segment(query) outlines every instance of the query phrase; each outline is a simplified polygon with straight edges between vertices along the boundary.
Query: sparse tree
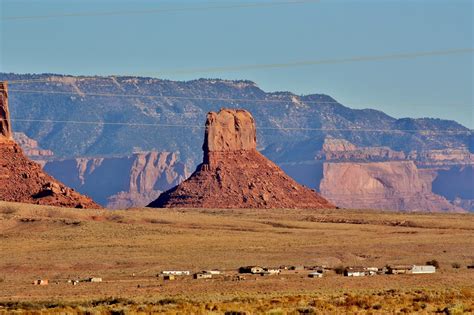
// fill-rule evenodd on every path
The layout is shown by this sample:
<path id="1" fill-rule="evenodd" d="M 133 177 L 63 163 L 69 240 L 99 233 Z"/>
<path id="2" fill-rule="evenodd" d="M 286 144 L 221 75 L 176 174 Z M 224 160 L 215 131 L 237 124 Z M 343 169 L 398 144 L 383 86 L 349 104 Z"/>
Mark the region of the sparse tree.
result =
<path id="1" fill-rule="evenodd" d="M 427 261 L 426 264 L 429 265 L 433 266 L 438 269 L 440 268 L 439 262 L 437 260 L 433 259 L 434 260 Z"/>

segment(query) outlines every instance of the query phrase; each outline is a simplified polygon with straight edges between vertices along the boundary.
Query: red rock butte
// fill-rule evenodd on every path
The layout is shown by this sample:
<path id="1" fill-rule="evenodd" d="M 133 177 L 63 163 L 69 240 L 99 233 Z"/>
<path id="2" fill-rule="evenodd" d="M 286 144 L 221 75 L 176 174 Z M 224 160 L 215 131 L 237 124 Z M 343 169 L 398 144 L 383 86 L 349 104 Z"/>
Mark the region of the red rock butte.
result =
<path id="1" fill-rule="evenodd" d="M 207 117 L 203 149 L 204 153 L 203 162 L 189 178 L 179 185 L 161 194 L 159 198 L 150 204 L 149 207 L 162 208 L 180 207 L 199 208 L 335 208 L 332 204 L 323 198 L 314 191 L 297 183 L 287 175 L 276 165 L 256 150 L 256 129 L 254 120 L 251 114 L 245 110 L 221 109 L 218 113 L 212 112 L 208 113 Z"/>
<path id="2" fill-rule="evenodd" d="M 46 205 L 65 207 L 86 208 L 102 208 L 91 199 L 76 192 L 72 189 L 65 186 L 47 174 L 41 169 L 40 165 L 28 159 L 24 154 L 20 146 L 13 140 L 10 121 L 8 102 L 8 86 L 6 82 L 0 82 L 0 200 L 4 201 L 28 203 Z"/>

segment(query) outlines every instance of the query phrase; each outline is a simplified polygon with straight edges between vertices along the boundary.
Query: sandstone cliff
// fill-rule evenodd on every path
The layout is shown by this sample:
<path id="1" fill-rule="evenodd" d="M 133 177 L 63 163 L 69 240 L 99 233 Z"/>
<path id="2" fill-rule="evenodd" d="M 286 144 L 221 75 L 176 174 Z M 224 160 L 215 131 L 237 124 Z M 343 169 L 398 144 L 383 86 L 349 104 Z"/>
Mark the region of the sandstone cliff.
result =
<path id="1" fill-rule="evenodd" d="M 145 206 L 158 197 L 160 193 L 180 183 L 189 176 L 184 163 L 180 162 L 176 153 L 170 152 L 141 152 L 128 156 L 116 157 L 82 158 L 49 161 L 45 163 L 44 169 L 67 184 L 91 196 L 99 203 L 109 208 L 124 208 Z"/>
<path id="2" fill-rule="evenodd" d="M 384 147 L 373 147 L 359 148 L 345 140 L 328 138 L 324 142 L 322 154 L 318 155 L 317 159 L 324 160 L 322 165 L 323 169 L 320 185 L 321 194 L 339 206 L 353 208 L 359 208 L 386 209 L 408 211 L 429 211 L 436 212 L 440 211 L 459 212 L 464 211 L 461 207 L 445 198 L 446 194 L 434 194 L 432 184 L 436 178 L 436 191 L 440 192 L 445 185 L 439 184 L 440 169 L 431 167 L 445 161 L 460 163 L 469 163 L 469 153 L 462 150 L 443 150 L 443 152 L 412 152 L 408 155 L 402 152 L 398 152 Z M 418 163 L 424 168 L 419 168 Z"/>
<path id="3" fill-rule="evenodd" d="M 319 159 L 324 159 L 328 161 L 334 160 L 339 161 L 355 161 L 353 162 L 362 161 L 382 161 L 405 160 L 407 155 L 403 152 L 395 151 L 387 147 L 366 147 L 358 148 L 353 144 L 346 140 L 338 139 L 326 138 L 324 142 L 322 152 L 316 157 Z"/>
<path id="4" fill-rule="evenodd" d="M 12 134 L 11 136 L 10 116 L 8 104 L 8 86 L 6 82 L 0 82 L 0 139 L 11 139 Z"/>
<path id="5" fill-rule="evenodd" d="M 256 130 L 253 118 L 248 111 L 224 109 L 217 113 L 212 112 L 207 115 L 205 138 L 203 148 L 204 153 L 203 162 L 191 176 L 190 178 L 174 188 L 160 195 L 158 199 L 148 206 L 152 207 L 192 207 L 215 208 L 330 208 L 334 206 L 313 191 L 300 185 L 288 176 L 277 166 L 256 150 Z"/>
<path id="6" fill-rule="evenodd" d="M 30 138 L 25 134 L 20 132 L 14 132 L 13 135 L 15 142 L 19 144 L 27 156 L 41 164 L 45 164 L 43 160 L 53 157 L 54 153 L 50 150 L 42 149 L 39 145 L 37 141 Z"/>
<path id="7" fill-rule="evenodd" d="M 0 99 L 0 200 L 6 201 L 58 206 L 82 208 L 101 208 L 88 197 L 83 196 L 59 182 L 44 172 L 38 164 L 30 160 L 26 157 L 18 144 L 12 139 L 10 126 L 8 102 L 8 91 L 6 83 L 0 83 L 2 97 Z"/>
<path id="8" fill-rule="evenodd" d="M 431 192 L 432 173 L 419 170 L 413 161 L 393 161 L 389 162 L 351 163 L 325 163 L 323 179 L 320 186 L 321 194 L 339 206 L 347 208 L 369 208 L 414 211 L 422 211 L 439 212 L 443 211 L 456 212 L 462 212 L 462 209 L 451 204 L 444 198 Z"/>

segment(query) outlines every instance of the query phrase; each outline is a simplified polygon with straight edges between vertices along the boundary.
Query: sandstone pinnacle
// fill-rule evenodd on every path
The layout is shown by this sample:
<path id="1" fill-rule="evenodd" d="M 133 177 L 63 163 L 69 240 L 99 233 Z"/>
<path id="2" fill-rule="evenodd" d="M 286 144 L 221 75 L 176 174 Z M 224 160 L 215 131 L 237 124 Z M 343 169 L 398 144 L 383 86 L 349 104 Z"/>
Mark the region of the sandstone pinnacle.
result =
<path id="1" fill-rule="evenodd" d="M 211 112 L 207 115 L 205 137 L 203 148 L 203 162 L 187 180 L 170 190 L 161 194 L 159 198 L 150 204 L 149 207 L 231 208 L 333 208 L 334 206 L 314 191 L 298 184 L 271 161 L 266 158 L 256 150 L 256 127 L 253 117 L 247 110 L 223 109 L 217 113 Z"/>

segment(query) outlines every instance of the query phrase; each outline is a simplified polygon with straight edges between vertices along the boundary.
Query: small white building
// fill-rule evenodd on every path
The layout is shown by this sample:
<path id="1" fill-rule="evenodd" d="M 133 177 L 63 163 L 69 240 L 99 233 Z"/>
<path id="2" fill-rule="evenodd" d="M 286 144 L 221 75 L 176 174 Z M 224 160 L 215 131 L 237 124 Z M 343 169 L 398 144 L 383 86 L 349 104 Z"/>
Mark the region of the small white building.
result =
<path id="1" fill-rule="evenodd" d="M 412 270 L 411 272 L 414 274 L 425 274 L 434 273 L 436 272 L 436 268 L 435 266 L 427 265 L 413 265 Z"/>
<path id="2" fill-rule="evenodd" d="M 191 273 L 190 271 L 186 271 L 172 270 L 169 270 L 165 271 L 161 271 L 162 275 L 168 275 L 181 276 L 190 275 Z"/>
<path id="3" fill-rule="evenodd" d="M 264 272 L 265 272 L 271 275 L 276 275 L 280 274 L 281 270 L 280 269 L 266 268 L 265 267 Z"/>
<path id="4" fill-rule="evenodd" d="M 222 272 L 219 270 L 206 270 L 202 272 L 204 273 L 214 275 L 220 275 Z"/>
<path id="5" fill-rule="evenodd" d="M 198 273 L 194 274 L 194 279 L 211 279 L 213 275 L 209 273 L 199 272 L 201 273 Z"/>
<path id="6" fill-rule="evenodd" d="M 318 271 L 314 272 L 312 272 L 308 274 L 308 277 L 313 278 L 321 278 L 323 277 L 323 273 Z"/>
<path id="7" fill-rule="evenodd" d="M 368 268 L 364 268 L 366 269 L 366 273 L 369 275 L 376 275 L 378 273 L 379 269 L 376 267 L 366 267 Z"/>
<path id="8" fill-rule="evenodd" d="M 86 281 L 97 283 L 102 282 L 102 278 L 98 277 L 92 277 L 90 278 Z"/>
<path id="9" fill-rule="evenodd" d="M 259 266 L 247 266 L 243 267 L 240 267 L 239 269 L 239 273 L 245 273 L 260 274 L 264 272 L 264 268 L 263 268 Z"/>
<path id="10" fill-rule="evenodd" d="M 353 277 L 358 277 L 365 276 L 369 275 L 369 273 L 365 267 L 347 267 L 344 271 L 344 276 Z"/>
<path id="11" fill-rule="evenodd" d="M 378 268 L 374 267 L 349 267 L 344 270 L 344 275 L 347 276 L 352 277 L 369 276 L 376 275 L 378 270 Z"/>
<path id="12" fill-rule="evenodd" d="M 264 271 L 265 270 L 261 267 L 258 266 L 254 266 L 250 268 L 250 272 L 253 274 L 263 273 Z"/>

